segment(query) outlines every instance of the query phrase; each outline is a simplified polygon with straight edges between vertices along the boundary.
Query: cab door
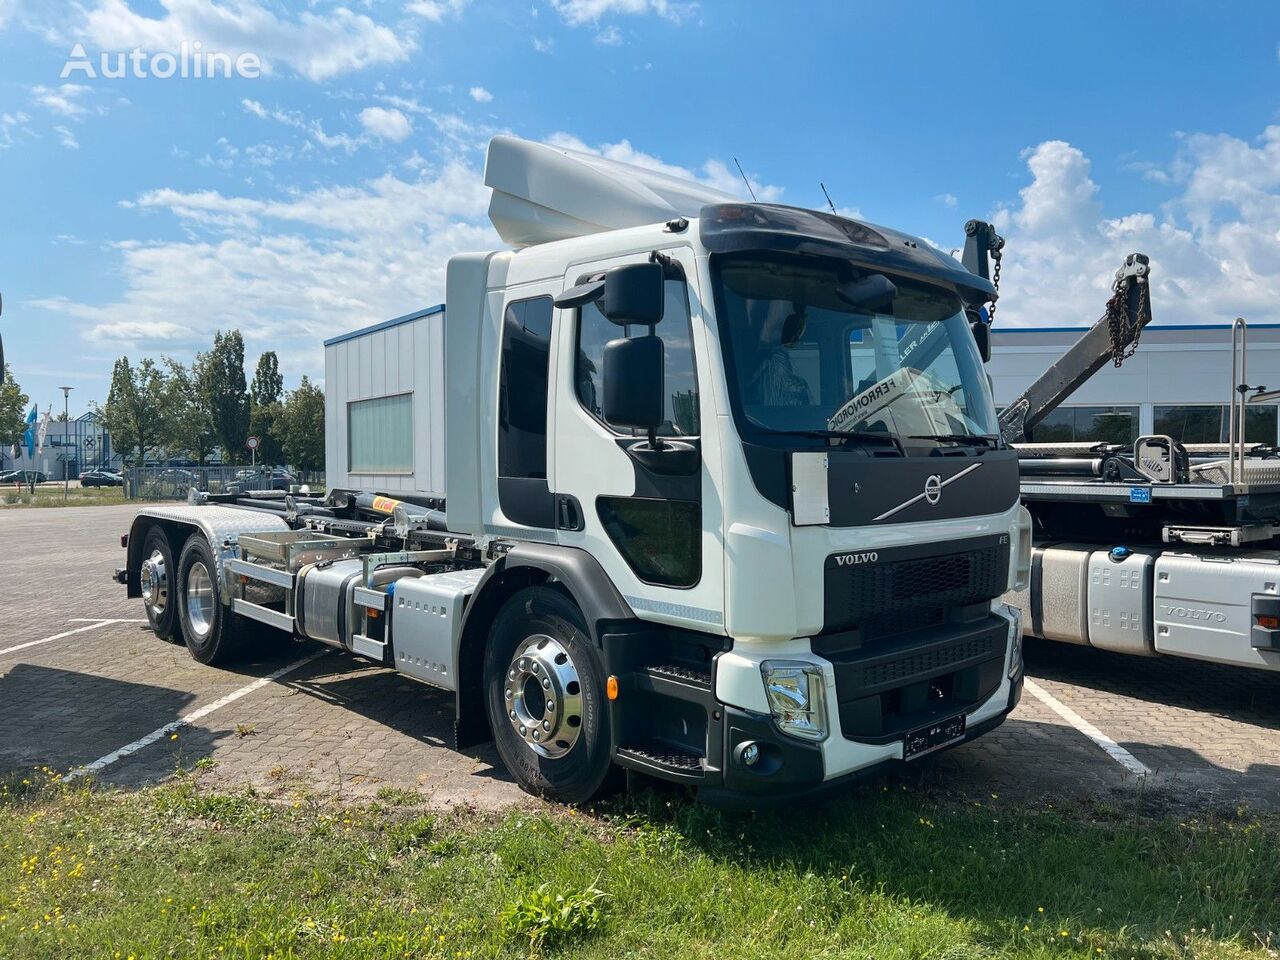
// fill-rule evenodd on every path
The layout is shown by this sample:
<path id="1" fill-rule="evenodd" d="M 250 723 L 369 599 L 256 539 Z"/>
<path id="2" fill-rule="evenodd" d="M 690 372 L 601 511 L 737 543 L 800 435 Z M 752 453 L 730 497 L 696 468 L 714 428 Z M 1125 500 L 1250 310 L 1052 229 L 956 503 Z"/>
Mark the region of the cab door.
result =
<path id="1" fill-rule="evenodd" d="M 712 436 L 704 386 L 707 356 L 701 294 L 692 250 L 682 247 L 662 250 L 671 260 L 664 283 L 664 317 L 654 331 L 664 344 L 664 421 L 658 432 L 662 449 L 653 452 L 640 432 L 607 423 L 602 406 L 604 345 L 623 336 L 647 334 L 647 327 L 619 327 L 604 317 L 596 304 L 557 311 L 559 342 L 554 413 L 556 520 L 559 543 L 583 548 L 595 557 L 639 617 L 723 633 L 723 554 L 720 507 L 714 481 L 718 450 L 707 447 Z M 647 253 L 574 265 L 564 277 L 566 289 L 620 264 L 648 261 Z"/>

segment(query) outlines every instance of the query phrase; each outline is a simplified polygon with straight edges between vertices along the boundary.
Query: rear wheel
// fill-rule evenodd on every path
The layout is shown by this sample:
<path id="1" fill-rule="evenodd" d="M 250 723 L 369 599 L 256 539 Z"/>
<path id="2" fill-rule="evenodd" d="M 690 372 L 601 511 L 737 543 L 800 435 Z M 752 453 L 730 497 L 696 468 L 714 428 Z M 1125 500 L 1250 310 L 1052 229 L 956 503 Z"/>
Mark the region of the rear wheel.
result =
<path id="1" fill-rule="evenodd" d="M 586 803 L 605 795 L 620 784 L 620 771 L 611 763 L 609 718 L 605 698 L 603 664 L 576 605 L 560 591 L 545 587 L 530 587 L 514 595 L 502 608 L 494 623 L 485 654 L 486 705 L 498 752 L 519 785 L 529 793 L 566 803 Z"/>
<path id="2" fill-rule="evenodd" d="M 146 535 L 143 548 L 144 561 L 140 570 L 140 586 L 147 618 L 153 632 L 162 639 L 173 640 L 178 633 L 178 619 L 176 597 L 173 580 L 176 572 L 172 548 L 164 530 L 159 526 L 152 526 Z"/>
<path id="3" fill-rule="evenodd" d="M 246 629 L 243 619 L 223 605 L 218 594 L 217 565 L 211 548 L 205 536 L 194 534 L 187 541 L 179 558 L 177 578 L 178 613 L 185 642 L 193 658 L 202 663 L 212 665 L 229 663 L 243 654 Z"/>

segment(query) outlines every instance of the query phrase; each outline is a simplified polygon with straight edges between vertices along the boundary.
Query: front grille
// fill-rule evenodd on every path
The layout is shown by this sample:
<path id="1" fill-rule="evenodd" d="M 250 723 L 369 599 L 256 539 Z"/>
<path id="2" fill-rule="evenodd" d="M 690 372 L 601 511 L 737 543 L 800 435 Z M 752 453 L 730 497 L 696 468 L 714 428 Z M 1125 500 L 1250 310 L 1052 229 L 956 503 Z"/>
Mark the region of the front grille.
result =
<path id="1" fill-rule="evenodd" d="M 1008 538 L 989 537 L 957 547 L 932 544 L 882 550 L 859 563 L 839 562 L 850 555 L 836 555 L 828 558 L 825 568 L 824 628 L 828 631 L 850 628 L 887 615 L 906 623 L 915 612 L 938 610 L 986 601 L 1004 592 L 1008 568 Z"/>

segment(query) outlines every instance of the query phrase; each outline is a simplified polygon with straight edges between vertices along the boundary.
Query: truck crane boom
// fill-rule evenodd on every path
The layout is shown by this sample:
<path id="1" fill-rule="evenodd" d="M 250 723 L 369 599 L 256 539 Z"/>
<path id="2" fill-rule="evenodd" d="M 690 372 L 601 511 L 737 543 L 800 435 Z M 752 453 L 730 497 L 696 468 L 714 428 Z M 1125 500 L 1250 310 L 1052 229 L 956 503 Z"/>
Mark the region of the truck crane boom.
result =
<path id="1" fill-rule="evenodd" d="M 1136 349 L 1142 330 L 1151 320 L 1150 287 L 1150 262 L 1148 256 L 1134 252 L 1126 257 L 1123 265 L 1116 273 L 1112 294 L 1103 316 L 1029 387 L 1000 414 L 999 423 L 1003 440 L 1010 443 L 1024 442 L 1039 423 L 1084 384 L 1110 360 L 1118 367 Z"/>

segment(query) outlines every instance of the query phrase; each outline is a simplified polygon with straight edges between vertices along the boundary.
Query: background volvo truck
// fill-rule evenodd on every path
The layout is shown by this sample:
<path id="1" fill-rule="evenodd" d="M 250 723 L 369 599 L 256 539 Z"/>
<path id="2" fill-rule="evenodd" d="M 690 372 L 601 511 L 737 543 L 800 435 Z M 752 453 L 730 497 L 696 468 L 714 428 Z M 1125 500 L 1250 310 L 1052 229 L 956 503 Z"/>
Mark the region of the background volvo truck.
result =
<path id="1" fill-rule="evenodd" d="M 1143 329 L 1152 319 L 1149 258 L 1135 253 L 1118 269 L 1104 315 L 999 415 L 1002 435 L 1020 454 L 1021 495 L 1033 518 L 1035 543 L 1028 585 L 1008 598 L 1025 613 L 1028 635 L 1135 656 L 1188 658 L 1280 672 L 1280 463 L 1274 442 L 1246 443 L 1247 411 L 1252 404 L 1275 402 L 1280 392 L 1248 383 L 1247 324 L 1239 318 L 1232 327 L 1232 377 L 1227 385 L 1229 427 L 1227 443 L 1182 443 L 1167 435 L 1138 436 L 1132 446 L 1103 441 L 1034 442 L 1034 428 L 1109 362 L 1118 368 L 1138 347 Z"/>
<path id="2" fill-rule="evenodd" d="M 625 769 L 692 785 L 712 799 L 751 803 L 810 792 L 971 739 L 997 726 L 1019 700 L 1022 681 L 1020 616 L 999 598 L 1026 585 L 1031 520 L 1018 504 L 1018 455 L 1001 442 L 982 357 L 988 339 L 979 308 L 996 297 L 985 266 L 998 237 L 971 221 L 965 266 L 919 239 L 823 212 L 750 202 L 631 166 L 509 138 L 494 139 L 486 163 L 492 223 L 514 249 L 457 256 L 448 263 L 446 305 L 330 340 L 326 347 L 328 496 L 192 494 L 190 505 L 142 510 L 127 537 L 127 566 L 117 573 L 161 637 L 182 638 L 197 661 L 215 664 L 308 636 L 455 693 L 457 747 L 493 738 L 506 767 L 527 791 L 577 803 L 602 795 Z"/>

